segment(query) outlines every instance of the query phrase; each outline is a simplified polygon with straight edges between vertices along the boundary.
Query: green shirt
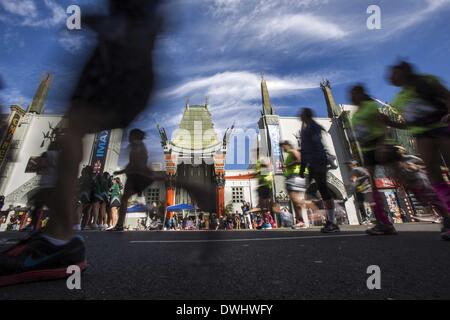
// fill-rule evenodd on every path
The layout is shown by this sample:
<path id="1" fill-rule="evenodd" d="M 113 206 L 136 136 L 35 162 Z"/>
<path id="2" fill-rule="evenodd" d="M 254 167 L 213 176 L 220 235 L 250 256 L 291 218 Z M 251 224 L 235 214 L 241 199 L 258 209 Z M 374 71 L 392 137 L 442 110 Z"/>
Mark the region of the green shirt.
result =
<path id="1" fill-rule="evenodd" d="M 285 166 L 284 173 L 285 177 L 288 177 L 292 175 L 300 175 L 301 170 L 301 166 L 300 163 L 295 164 L 288 166 L 287 165 L 291 163 L 296 161 L 295 157 L 292 153 L 288 153 L 287 157 L 286 157 L 284 162 Z M 308 175 L 308 168 L 306 168 L 304 174 L 307 175 Z"/>
<path id="2" fill-rule="evenodd" d="M 404 87 L 397 93 L 393 100 L 390 104 L 399 114 L 403 115 L 406 107 L 409 103 L 415 100 L 420 99 L 418 95 L 413 87 Z M 440 123 L 437 123 L 423 127 L 412 126 L 408 128 L 413 135 L 420 134 L 429 130 L 442 127 L 446 127 L 446 124 Z M 439 78 L 429 75 L 426 76 L 428 82 L 440 83 Z"/>
<path id="3" fill-rule="evenodd" d="M 118 183 L 114 183 L 116 184 L 113 184 L 110 191 L 111 193 L 111 198 L 115 198 L 115 197 L 119 198 L 120 196 L 120 187 Z"/>
<path id="4" fill-rule="evenodd" d="M 293 153 L 289 152 L 284 162 L 285 166 L 284 175 L 287 177 L 291 175 L 299 175 L 300 173 L 300 165 L 299 163 L 288 165 L 289 164 L 296 161 L 295 156 L 294 157 Z"/>
<path id="5" fill-rule="evenodd" d="M 378 116 L 380 114 L 377 103 L 373 101 L 364 101 L 361 105 L 351 118 L 351 122 L 356 138 L 361 146 L 362 151 L 368 151 L 376 149 L 376 140 L 381 139 L 385 136 L 386 126 L 375 121 L 374 121 Z"/>
<path id="6" fill-rule="evenodd" d="M 258 159 L 256 166 L 256 172 L 258 180 L 258 185 L 261 186 L 265 186 L 271 189 L 272 189 L 273 185 L 273 174 L 270 168 L 262 168 L 260 163 Z"/>

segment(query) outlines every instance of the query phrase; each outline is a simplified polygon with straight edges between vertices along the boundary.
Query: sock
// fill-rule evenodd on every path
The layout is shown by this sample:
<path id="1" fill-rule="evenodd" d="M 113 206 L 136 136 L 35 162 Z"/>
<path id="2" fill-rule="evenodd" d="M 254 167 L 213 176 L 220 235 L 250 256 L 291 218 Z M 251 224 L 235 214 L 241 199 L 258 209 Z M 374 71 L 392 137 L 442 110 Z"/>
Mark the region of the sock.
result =
<path id="1" fill-rule="evenodd" d="M 391 223 L 384 209 L 384 205 L 382 200 L 381 195 L 378 191 L 374 190 L 373 193 L 373 199 L 375 203 L 374 208 L 374 214 L 378 222 L 388 225 L 392 224 Z"/>
<path id="2" fill-rule="evenodd" d="M 327 213 L 328 221 L 334 224 L 336 224 L 335 211 L 334 209 L 327 209 Z"/>
<path id="3" fill-rule="evenodd" d="M 68 240 L 62 240 L 51 237 L 50 236 L 46 234 L 42 234 L 42 237 L 46 239 L 47 241 L 56 246 L 61 246 L 65 245 L 70 241 Z"/>

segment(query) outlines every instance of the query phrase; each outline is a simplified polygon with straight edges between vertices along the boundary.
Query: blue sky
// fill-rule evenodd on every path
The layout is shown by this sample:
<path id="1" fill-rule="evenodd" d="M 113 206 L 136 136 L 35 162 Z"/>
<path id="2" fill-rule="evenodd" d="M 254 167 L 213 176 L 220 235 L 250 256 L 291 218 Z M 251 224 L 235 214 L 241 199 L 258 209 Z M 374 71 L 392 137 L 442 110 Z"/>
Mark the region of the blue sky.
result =
<path id="1" fill-rule="evenodd" d="M 320 79 L 327 78 L 331 81 L 337 103 L 348 103 L 346 91 L 355 82 L 364 82 L 373 95 L 385 101 L 390 101 L 397 90 L 385 81 L 386 68 L 400 57 L 415 63 L 420 71 L 439 75 L 448 85 L 450 81 L 450 65 L 448 56 L 450 52 L 450 0 L 413 0 L 391 1 L 334 0 L 165 0 L 164 12 L 169 12 L 164 33 L 160 36 L 155 53 L 158 87 L 149 105 L 152 109 L 140 115 L 133 125 L 143 128 L 148 132 L 148 142 L 154 162 L 163 160 L 155 125 L 159 123 L 166 128 L 169 134 L 175 129 L 180 121 L 186 96 L 192 104 L 201 104 L 208 95 L 215 127 L 221 133 L 235 121 L 238 127 L 255 127 L 261 110 L 260 75 L 264 73 L 276 112 L 281 115 L 296 115 L 300 107 L 312 107 L 320 117 L 326 114 L 325 103 L 319 85 Z M 105 12 L 104 1 L 72 0 L 0 0 L 0 75 L 5 86 L 0 93 L 1 112 L 7 112 L 6 106 L 13 103 L 29 104 L 43 72 L 53 72 L 54 80 L 46 106 L 47 113 L 59 113 L 65 111 L 67 98 L 83 63 L 95 44 L 95 35 L 86 28 L 81 31 L 65 30 L 66 8 L 72 4 L 80 5 L 83 14 L 93 11 Z M 381 7 L 381 30 L 367 30 L 367 7 L 373 3 Z"/>

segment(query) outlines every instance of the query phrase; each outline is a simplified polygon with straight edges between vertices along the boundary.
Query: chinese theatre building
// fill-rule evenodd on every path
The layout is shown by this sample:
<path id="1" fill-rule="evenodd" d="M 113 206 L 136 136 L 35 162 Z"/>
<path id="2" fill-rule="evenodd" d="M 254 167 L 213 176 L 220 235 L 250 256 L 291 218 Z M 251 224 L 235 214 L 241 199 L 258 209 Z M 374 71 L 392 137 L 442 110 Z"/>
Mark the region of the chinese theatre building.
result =
<path id="1" fill-rule="evenodd" d="M 172 140 L 169 140 L 164 129 L 159 129 L 164 155 L 167 179 L 166 188 L 166 205 L 169 206 L 176 204 L 195 204 L 188 191 L 181 188 L 177 188 L 176 185 L 182 185 L 187 182 L 214 186 L 216 199 L 215 204 L 208 208 L 201 208 L 211 213 L 224 214 L 225 203 L 224 194 L 224 177 L 225 173 L 224 168 L 225 163 L 227 139 L 229 135 L 229 129 L 225 134 L 224 138 L 220 139 L 216 133 L 207 102 L 203 105 L 190 105 L 186 103 L 181 121 L 178 128 L 172 135 Z"/>

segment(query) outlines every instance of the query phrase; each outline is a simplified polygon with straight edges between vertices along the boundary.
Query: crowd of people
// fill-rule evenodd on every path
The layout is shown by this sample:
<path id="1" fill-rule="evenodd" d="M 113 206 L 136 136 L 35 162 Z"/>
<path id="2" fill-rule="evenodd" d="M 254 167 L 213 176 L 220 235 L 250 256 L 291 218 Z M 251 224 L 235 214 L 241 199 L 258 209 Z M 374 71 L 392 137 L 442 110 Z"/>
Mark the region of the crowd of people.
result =
<path id="1" fill-rule="evenodd" d="M 81 177 L 78 180 L 78 201 L 76 207 L 74 230 L 109 230 L 115 227 L 118 219 L 118 210 L 121 204 L 121 195 L 123 187 L 120 177 L 114 177 L 107 172 L 94 174 L 92 166 L 87 166 L 82 169 Z"/>
<path id="2" fill-rule="evenodd" d="M 197 214 L 195 213 L 185 216 L 182 214 L 170 214 L 166 222 L 165 229 L 168 230 L 253 230 L 277 228 L 276 218 L 269 215 L 264 218 L 262 212 L 257 209 L 253 211 L 249 202 L 242 201 L 241 211 L 229 212 L 222 216 L 212 213 L 201 212 Z"/>

